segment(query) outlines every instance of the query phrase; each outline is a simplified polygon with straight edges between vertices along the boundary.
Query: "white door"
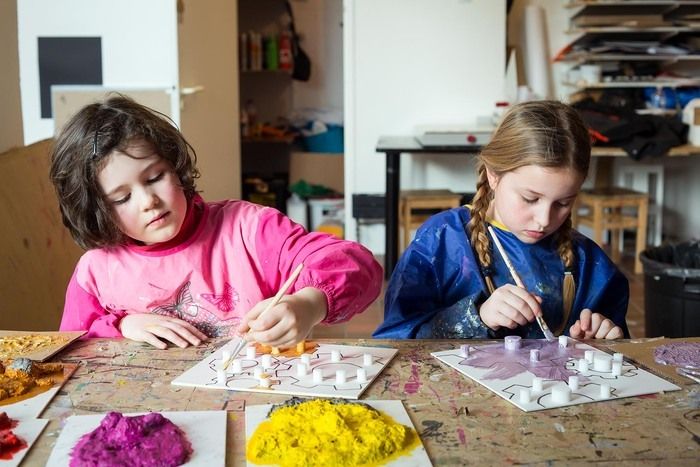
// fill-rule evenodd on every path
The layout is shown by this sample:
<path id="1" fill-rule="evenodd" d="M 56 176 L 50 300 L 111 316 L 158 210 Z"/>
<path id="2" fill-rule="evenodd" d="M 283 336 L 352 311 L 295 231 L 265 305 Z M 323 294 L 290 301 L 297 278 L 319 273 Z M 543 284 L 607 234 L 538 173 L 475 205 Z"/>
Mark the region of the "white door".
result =
<path id="1" fill-rule="evenodd" d="M 54 130 L 51 85 L 97 85 L 109 88 L 157 88 L 171 90 L 172 118 L 179 124 L 179 97 L 176 0 L 121 0 L 117 2 L 109 0 L 18 0 L 18 42 L 20 70 L 20 87 L 25 145 L 52 137 Z"/>
<path id="2" fill-rule="evenodd" d="M 202 174 L 197 186 L 208 200 L 236 197 L 240 195 L 240 160 L 237 61 L 237 1 L 223 0 L 17 0 L 20 89 L 25 144 L 53 137 L 55 130 L 55 114 L 52 99 L 52 88 L 64 91 L 63 99 L 75 108 L 80 99 L 94 100 L 100 89 L 120 91 L 147 105 L 169 99 L 169 110 L 164 112 L 171 117 L 197 151 L 199 168 Z M 81 86 L 87 93 L 68 100 L 67 89 Z M 59 122 L 67 116 L 59 111 Z"/>

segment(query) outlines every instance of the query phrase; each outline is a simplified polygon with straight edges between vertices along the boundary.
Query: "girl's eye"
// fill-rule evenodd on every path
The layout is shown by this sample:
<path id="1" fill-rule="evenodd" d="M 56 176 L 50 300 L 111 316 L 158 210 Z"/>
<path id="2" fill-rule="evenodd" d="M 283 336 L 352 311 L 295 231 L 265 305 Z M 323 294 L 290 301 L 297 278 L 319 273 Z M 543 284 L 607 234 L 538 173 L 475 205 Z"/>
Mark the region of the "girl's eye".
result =
<path id="1" fill-rule="evenodd" d="M 119 199 L 113 201 L 113 204 L 118 205 L 126 203 L 130 198 L 130 194 L 127 195 Z"/>
<path id="2" fill-rule="evenodd" d="M 159 174 L 154 177 L 147 180 L 147 183 L 152 184 L 159 181 L 160 180 L 164 177 L 165 172 L 160 172 Z"/>
<path id="3" fill-rule="evenodd" d="M 558 202 L 557 204 L 562 207 L 565 208 L 571 206 L 571 202 Z"/>
<path id="4" fill-rule="evenodd" d="M 533 204 L 537 202 L 537 198 L 531 199 L 530 199 L 523 197 L 523 201 L 529 204 Z"/>

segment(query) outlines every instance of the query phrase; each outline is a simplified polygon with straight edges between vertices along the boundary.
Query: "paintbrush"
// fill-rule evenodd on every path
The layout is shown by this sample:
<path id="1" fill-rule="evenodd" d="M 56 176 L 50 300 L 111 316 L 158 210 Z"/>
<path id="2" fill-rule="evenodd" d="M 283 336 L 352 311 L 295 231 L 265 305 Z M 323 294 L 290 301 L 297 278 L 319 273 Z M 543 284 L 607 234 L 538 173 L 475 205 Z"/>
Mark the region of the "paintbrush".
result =
<path id="1" fill-rule="evenodd" d="M 283 284 L 280 288 L 277 293 L 256 319 L 261 317 L 272 308 L 278 304 L 281 299 L 296 280 L 303 268 L 303 263 L 300 263 L 294 270 L 287 280 Z M 245 337 L 250 331 L 247 331 L 240 339 L 233 351 L 232 350 L 231 356 L 223 365 L 223 369 L 226 370 L 233 359 L 235 359 L 247 344 Z"/>
<path id="2" fill-rule="evenodd" d="M 496 246 L 517 286 L 523 289 L 527 290 L 524 284 L 517 273 L 515 269 L 493 229 L 489 224 L 488 230 Z M 549 341 L 556 340 L 555 337 L 548 327 L 543 317 L 540 315 L 536 316 L 536 320 L 545 337 Z"/>

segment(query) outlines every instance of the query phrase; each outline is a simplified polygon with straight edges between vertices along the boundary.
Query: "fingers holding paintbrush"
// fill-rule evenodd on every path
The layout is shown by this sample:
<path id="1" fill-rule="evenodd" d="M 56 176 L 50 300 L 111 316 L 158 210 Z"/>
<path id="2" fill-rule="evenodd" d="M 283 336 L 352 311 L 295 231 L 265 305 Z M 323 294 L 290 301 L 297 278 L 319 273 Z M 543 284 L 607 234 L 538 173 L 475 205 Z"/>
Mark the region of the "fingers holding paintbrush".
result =
<path id="1" fill-rule="evenodd" d="M 501 243 L 492 226 L 489 225 L 487 229 L 492 238 L 497 250 L 504 261 L 517 287 L 529 293 L 512 263 Z M 546 339 L 550 341 L 555 339 L 554 335 L 548 327 L 543 317 L 543 314 L 540 307 L 541 299 L 530 293 L 537 301 L 535 306 L 531 308 L 538 324 Z"/>
<path id="2" fill-rule="evenodd" d="M 244 338 L 248 341 L 254 341 L 275 347 L 289 347 L 303 340 L 314 326 L 325 318 L 327 310 L 327 303 L 325 293 L 318 289 L 311 287 L 307 287 L 288 295 L 286 293 L 296 280 L 303 266 L 299 265 L 273 298 L 261 301 L 245 316 L 239 330 L 246 332 Z"/>

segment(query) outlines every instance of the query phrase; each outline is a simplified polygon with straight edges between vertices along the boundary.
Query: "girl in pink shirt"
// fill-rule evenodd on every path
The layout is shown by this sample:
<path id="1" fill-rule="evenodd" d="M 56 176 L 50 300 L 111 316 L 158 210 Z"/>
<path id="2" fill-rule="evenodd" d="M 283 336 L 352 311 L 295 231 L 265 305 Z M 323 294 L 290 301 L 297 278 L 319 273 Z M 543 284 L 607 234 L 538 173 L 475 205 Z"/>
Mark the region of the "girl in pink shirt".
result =
<path id="1" fill-rule="evenodd" d="M 382 282 L 381 268 L 368 250 L 356 243 L 315 232 L 309 233 L 276 210 L 242 201 L 205 202 L 196 192 L 196 154 L 180 133 L 165 117 L 121 95 L 83 108 L 69 122 L 59 136 L 52 153 L 51 178 L 57 192 L 63 220 L 77 243 L 87 251 L 80 259 L 67 289 L 61 330 L 87 330 L 90 337 L 125 337 L 166 349 L 166 341 L 182 347 L 197 345 L 208 337 L 227 336 L 248 331 L 249 339 L 277 347 L 288 347 L 304 339 L 317 323 L 340 323 L 363 311 L 378 296 Z M 265 306 L 300 262 L 305 266 L 283 300 L 260 317 Z"/>

